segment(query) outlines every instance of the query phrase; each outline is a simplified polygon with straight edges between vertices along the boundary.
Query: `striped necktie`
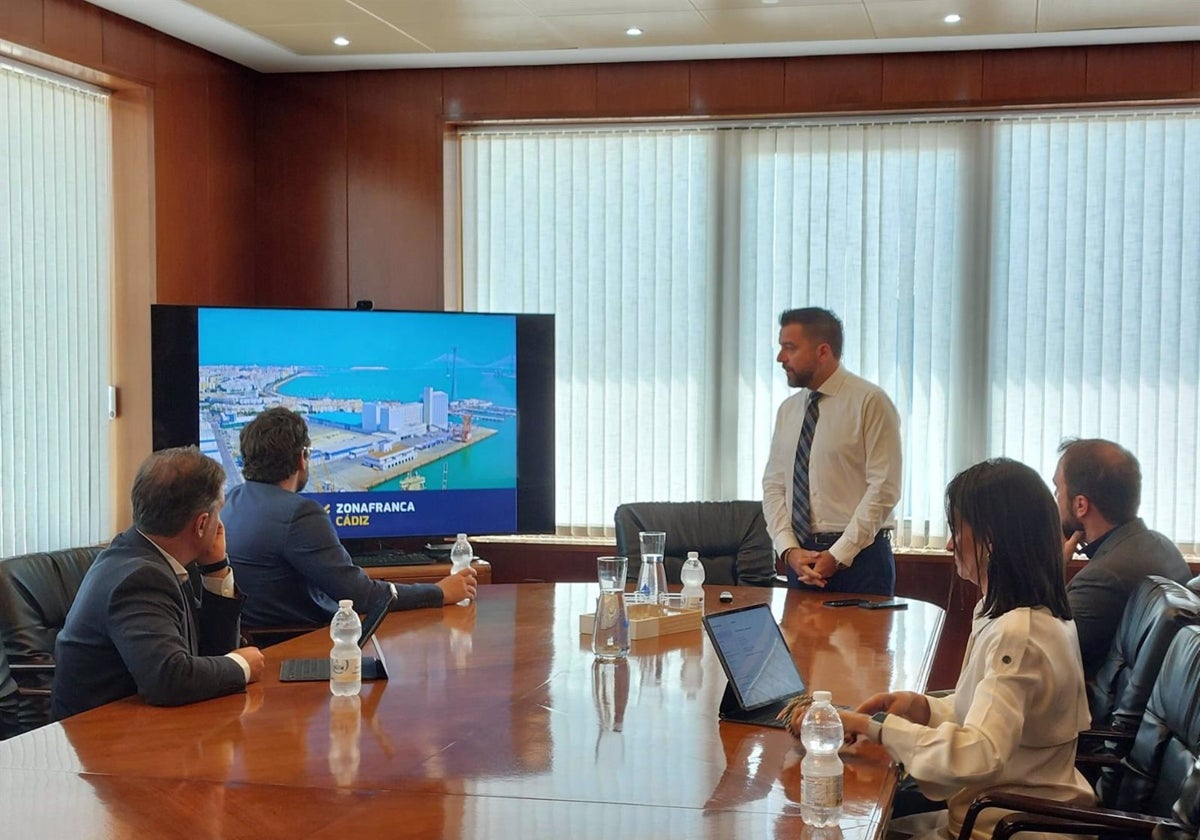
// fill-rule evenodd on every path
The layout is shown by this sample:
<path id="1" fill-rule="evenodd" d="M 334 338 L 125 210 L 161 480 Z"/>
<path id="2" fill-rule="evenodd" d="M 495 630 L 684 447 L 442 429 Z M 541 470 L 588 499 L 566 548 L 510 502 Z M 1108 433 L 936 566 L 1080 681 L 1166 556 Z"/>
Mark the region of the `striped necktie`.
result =
<path id="1" fill-rule="evenodd" d="M 793 484 L 792 526 L 798 541 L 802 544 L 810 537 L 812 528 L 811 504 L 809 490 L 809 461 L 819 413 L 818 402 L 822 395 L 815 391 L 810 393 L 803 423 L 797 446 Z"/>

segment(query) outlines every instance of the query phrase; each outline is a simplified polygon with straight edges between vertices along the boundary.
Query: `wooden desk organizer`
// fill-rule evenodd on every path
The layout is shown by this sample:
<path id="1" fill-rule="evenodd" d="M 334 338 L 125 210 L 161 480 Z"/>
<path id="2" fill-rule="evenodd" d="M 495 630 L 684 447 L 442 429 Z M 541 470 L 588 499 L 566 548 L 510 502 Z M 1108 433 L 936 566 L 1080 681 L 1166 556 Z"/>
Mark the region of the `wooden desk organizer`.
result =
<path id="1" fill-rule="evenodd" d="M 671 599 L 676 602 L 664 605 L 645 603 L 627 603 L 629 618 L 630 641 L 634 641 L 701 629 L 703 610 L 698 608 L 685 608 L 676 600 L 680 596 L 676 595 Z M 582 635 L 592 635 L 594 626 L 594 614 L 588 613 L 579 616 L 579 630 Z"/>

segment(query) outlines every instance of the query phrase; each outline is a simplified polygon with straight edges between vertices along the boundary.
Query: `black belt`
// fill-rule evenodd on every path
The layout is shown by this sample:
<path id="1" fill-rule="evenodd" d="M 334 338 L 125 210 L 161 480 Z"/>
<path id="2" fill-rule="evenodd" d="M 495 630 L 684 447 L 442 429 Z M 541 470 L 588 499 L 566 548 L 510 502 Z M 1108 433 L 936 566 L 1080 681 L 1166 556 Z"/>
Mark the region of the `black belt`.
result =
<path id="1" fill-rule="evenodd" d="M 810 535 L 807 542 L 826 548 L 832 546 L 836 541 L 842 537 L 844 532 L 822 532 Z M 877 532 L 874 539 L 878 539 L 889 534 L 891 530 L 886 528 Z"/>

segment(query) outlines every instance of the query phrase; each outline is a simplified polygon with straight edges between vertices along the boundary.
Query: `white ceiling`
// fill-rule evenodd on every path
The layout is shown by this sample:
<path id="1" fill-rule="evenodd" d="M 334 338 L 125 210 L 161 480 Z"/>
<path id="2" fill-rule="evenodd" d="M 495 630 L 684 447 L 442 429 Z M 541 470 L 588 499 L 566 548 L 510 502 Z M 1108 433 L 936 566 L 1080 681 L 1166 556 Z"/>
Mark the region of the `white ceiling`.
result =
<path id="1" fill-rule="evenodd" d="M 1140 42 L 1200 40 L 1200 0 L 729 0 L 190 0 L 89 0 L 98 5 L 257 70 L 267 72 L 566 63 L 919 51 Z M 350 46 L 336 47 L 331 39 L 338 34 L 350 38 Z M 948 25 L 943 18 L 951 12 L 961 15 L 961 22 Z M 633 38 L 624 31 L 634 25 L 644 33 Z"/>

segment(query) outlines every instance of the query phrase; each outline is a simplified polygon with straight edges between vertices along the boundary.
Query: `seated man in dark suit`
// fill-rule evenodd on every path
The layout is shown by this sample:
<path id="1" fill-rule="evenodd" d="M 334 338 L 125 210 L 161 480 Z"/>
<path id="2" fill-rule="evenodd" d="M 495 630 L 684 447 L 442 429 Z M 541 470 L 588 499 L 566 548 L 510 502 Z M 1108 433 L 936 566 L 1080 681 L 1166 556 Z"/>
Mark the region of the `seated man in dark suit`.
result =
<path id="1" fill-rule="evenodd" d="M 1058 448 L 1061 455 L 1053 480 L 1064 534 L 1064 561 L 1069 561 L 1078 549 L 1088 557 L 1088 563 L 1068 582 L 1067 593 L 1080 642 L 1085 678 L 1091 680 L 1107 655 L 1130 594 L 1147 575 L 1160 575 L 1184 584 L 1192 575 L 1177 546 L 1166 536 L 1148 529 L 1137 513 L 1140 504 L 1141 476 L 1138 461 L 1130 452 L 1115 443 L 1101 439 L 1067 440 Z"/>
<path id="2" fill-rule="evenodd" d="M 140 467 L 131 492 L 134 526 L 116 537 L 87 571 L 55 645 L 56 667 L 50 707 L 57 720 L 136 693 L 153 705 L 180 705 L 238 692 L 261 675 L 264 660 L 258 648 L 238 648 L 240 602 L 225 553 L 224 527 L 221 518 L 224 476 L 221 466 L 192 447 L 156 451 Z"/>
<path id="3" fill-rule="evenodd" d="M 341 599 L 353 599 L 356 609 L 365 613 L 376 599 L 396 595 L 392 610 L 440 606 L 476 596 L 475 570 L 470 568 L 432 584 L 399 585 L 372 579 L 354 563 L 339 540 L 326 510 L 314 500 L 299 494 L 307 483 L 310 440 L 306 423 L 300 415 L 280 406 L 264 411 L 240 431 L 244 483 L 230 490 L 224 513 L 229 532 L 228 552 L 246 599 L 242 622 L 249 628 L 328 625 Z"/>

